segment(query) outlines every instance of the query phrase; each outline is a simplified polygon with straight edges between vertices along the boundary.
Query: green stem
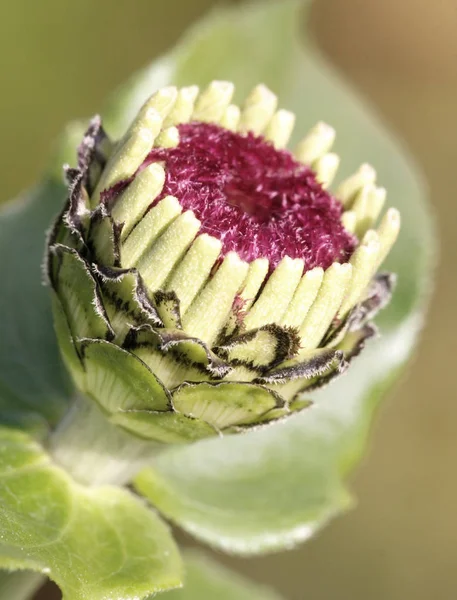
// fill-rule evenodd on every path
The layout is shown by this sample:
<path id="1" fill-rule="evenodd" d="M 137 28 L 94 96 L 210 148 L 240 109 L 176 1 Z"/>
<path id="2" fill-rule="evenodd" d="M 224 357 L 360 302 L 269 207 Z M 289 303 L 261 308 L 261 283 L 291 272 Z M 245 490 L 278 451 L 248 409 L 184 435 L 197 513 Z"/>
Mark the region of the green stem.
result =
<path id="1" fill-rule="evenodd" d="M 40 573 L 29 571 L 8 571 L 0 570 L 0 598 L 6 600 L 27 600 L 31 599 L 36 591 L 41 587 L 45 580 L 45 577 Z"/>
<path id="2" fill-rule="evenodd" d="M 103 414 L 94 401 L 83 397 L 78 397 L 67 414 L 50 437 L 48 449 L 54 460 L 78 481 L 83 484 L 94 486 L 107 484 L 124 485 L 130 482 L 134 476 L 156 456 L 161 447 L 155 443 L 139 439 L 109 422 L 108 418 Z"/>

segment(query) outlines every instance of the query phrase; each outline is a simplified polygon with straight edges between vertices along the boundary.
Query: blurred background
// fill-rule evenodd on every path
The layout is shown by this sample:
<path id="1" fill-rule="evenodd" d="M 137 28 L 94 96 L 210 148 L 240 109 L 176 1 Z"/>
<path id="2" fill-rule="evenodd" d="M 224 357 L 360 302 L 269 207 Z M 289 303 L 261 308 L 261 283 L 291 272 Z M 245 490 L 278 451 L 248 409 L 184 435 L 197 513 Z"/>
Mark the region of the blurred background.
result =
<path id="1" fill-rule="evenodd" d="M 359 501 L 357 509 L 330 524 L 317 538 L 293 552 L 251 560 L 218 558 L 255 579 L 272 585 L 290 600 L 429 600 L 452 600 L 457 598 L 457 398 L 453 358 L 456 354 L 457 250 L 457 0 L 316 0 L 312 13 L 312 28 L 322 50 L 359 92 L 370 101 L 393 130 L 406 142 L 427 177 L 440 231 L 441 258 L 437 276 L 437 291 L 415 363 L 394 393 L 384 402 L 376 422 L 368 455 L 351 483 Z M 188 25 L 216 3 L 212 0 L 115 0 L 80 0 L 74 3 L 67 0 L 13 1 L 0 0 L 0 71 L 2 79 L 0 99 L 0 159 L 1 201 L 10 198 L 33 182 L 44 167 L 54 138 L 70 118 L 94 114 L 100 109 L 107 94 L 126 79 L 128 75 L 173 44 Z M 41 600 L 58 599 L 56 589 L 51 584 L 39 595 Z"/>

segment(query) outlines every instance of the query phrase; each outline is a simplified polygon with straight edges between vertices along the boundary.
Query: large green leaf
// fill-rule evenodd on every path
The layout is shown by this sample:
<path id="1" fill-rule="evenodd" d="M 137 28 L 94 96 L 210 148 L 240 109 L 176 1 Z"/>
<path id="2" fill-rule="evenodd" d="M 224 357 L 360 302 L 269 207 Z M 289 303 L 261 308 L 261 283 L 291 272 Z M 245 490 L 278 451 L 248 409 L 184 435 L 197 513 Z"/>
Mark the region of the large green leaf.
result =
<path id="1" fill-rule="evenodd" d="M 53 325 L 49 290 L 43 284 L 42 266 L 44 255 L 46 234 L 54 218 L 62 209 L 67 193 L 67 188 L 63 180 L 63 165 L 67 163 L 74 164 L 77 149 L 88 123 L 80 121 L 69 122 L 57 142 L 43 181 L 0 209 L 0 279 L 2 283 L 0 297 L 0 423 L 13 424 L 33 432 L 36 437 L 42 437 L 46 434 L 48 426 L 56 423 L 64 413 L 73 389 L 60 357 Z"/>
<path id="2" fill-rule="evenodd" d="M 186 571 L 184 587 L 167 593 L 163 600 L 280 600 L 280 596 L 268 588 L 253 583 L 221 566 L 201 553 L 187 553 L 185 563 Z"/>
<path id="3" fill-rule="evenodd" d="M 421 182 L 412 164 L 370 111 L 355 97 L 317 53 L 311 41 L 306 40 L 304 50 L 298 43 L 298 3 L 288 1 L 220 11 L 196 27 L 172 54 L 157 61 L 120 93 L 121 103 L 129 116 L 156 86 L 166 82 L 203 84 L 213 78 L 234 80 L 241 96 L 258 81 L 263 81 L 279 94 L 283 106 L 296 112 L 299 132 L 303 132 L 320 119 L 334 125 L 338 133 L 337 151 L 342 155 L 342 175 L 348 174 L 366 160 L 377 167 L 381 184 L 387 188 L 390 202 L 402 211 L 402 233 L 386 267 L 398 273 L 399 281 L 393 301 L 381 318 L 383 337 L 373 343 L 351 367 L 348 375 L 313 398 L 316 402 L 313 407 L 281 424 L 241 436 L 199 443 L 189 448 L 168 451 L 137 479 L 137 486 L 159 509 L 194 535 L 214 545 L 232 552 L 251 553 L 288 547 L 307 538 L 329 518 L 347 507 L 349 498 L 344 481 L 349 469 L 360 455 L 375 406 L 406 362 L 415 345 L 422 322 L 433 256 L 432 229 Z M 125 114 L 116 122 L 120 109 L 113 104 L 110 111 L 112 126 L 125 124 Z"/>
<path id="4" fill-rule="evenodd" d="M 38 444 L 25 434 L 16 430 L 0 427 L 0 568 L 13 569 L 31 569 L 48 575 L 61 587 L 65 600 L 134 600 L 181 585 L 181 564 L 179 554 L 166 525 L 139 500 L 128 492 L 114 487 L 85 488 L 75 483 L 60 469 L 54 466 Z"/>
<path id="5" fill-rule="evenodd" d="M 60 359 L 52 324 L 51 307 L 49 290 L 43 287 L 41 265 L 44 254 L 45 234 L 54 216 L 62 208 L 66 193 L 64 185 L 57 179 L 50 178 L 2 210 L 0 221 L 0 278 L 2 282 L 0 303 L 0 422 L 15 421 L 19 424 L 28 426 L 31 419 L 35 424 L 40 414 L 52 423 L 60 417 L 71 392 L 69 381 Z"/>

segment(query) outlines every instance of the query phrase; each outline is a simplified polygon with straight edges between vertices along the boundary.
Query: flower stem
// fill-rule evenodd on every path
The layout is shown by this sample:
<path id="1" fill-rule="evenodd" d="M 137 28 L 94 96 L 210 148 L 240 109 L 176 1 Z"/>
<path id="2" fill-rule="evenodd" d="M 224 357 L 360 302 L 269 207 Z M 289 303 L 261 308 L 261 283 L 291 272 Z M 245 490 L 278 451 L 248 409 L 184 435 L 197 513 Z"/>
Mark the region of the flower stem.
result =
<path id="1" fill-rule="evenodd" d="M 0 598 L 4 598 L 6 600 L 29 600 L 40 587 L 44 583 L 45 579 L 43 575 L 39 573 L 30 571 L 8 571 L 0 570 Z"/>
<path id="2" fill-rule="evenodd" d="M 112 424 L 92 400 L 79 396 L 57 428 L 49 438 L 48 449 L 56 463 L 67 471 L 74 479 L 83 484 L 93 486 L 108 484 L 123 485 L 129 483 L 139 470 L 151 462 L 161 448 L 161 446 L 152 442 L 140 439 Z"/>

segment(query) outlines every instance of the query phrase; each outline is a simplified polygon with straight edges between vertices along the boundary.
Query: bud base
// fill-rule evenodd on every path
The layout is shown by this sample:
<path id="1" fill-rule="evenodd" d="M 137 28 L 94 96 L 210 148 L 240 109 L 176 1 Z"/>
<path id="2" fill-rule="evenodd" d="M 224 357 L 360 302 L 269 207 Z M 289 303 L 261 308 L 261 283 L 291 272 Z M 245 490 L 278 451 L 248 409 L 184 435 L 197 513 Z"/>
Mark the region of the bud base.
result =
<path id="1" fill-rule="evenodd" d="M 127 485 L 141 469 L 151 462 L 161 448 L 159 444 L 139 439 L 110 423 L 96 403 L 80 395 L 49 439 L 48 449 L 55 462 L 69 473 L 76 480 L 83 485 L 96 486 L 109 484 L 118 485 Z"/>

